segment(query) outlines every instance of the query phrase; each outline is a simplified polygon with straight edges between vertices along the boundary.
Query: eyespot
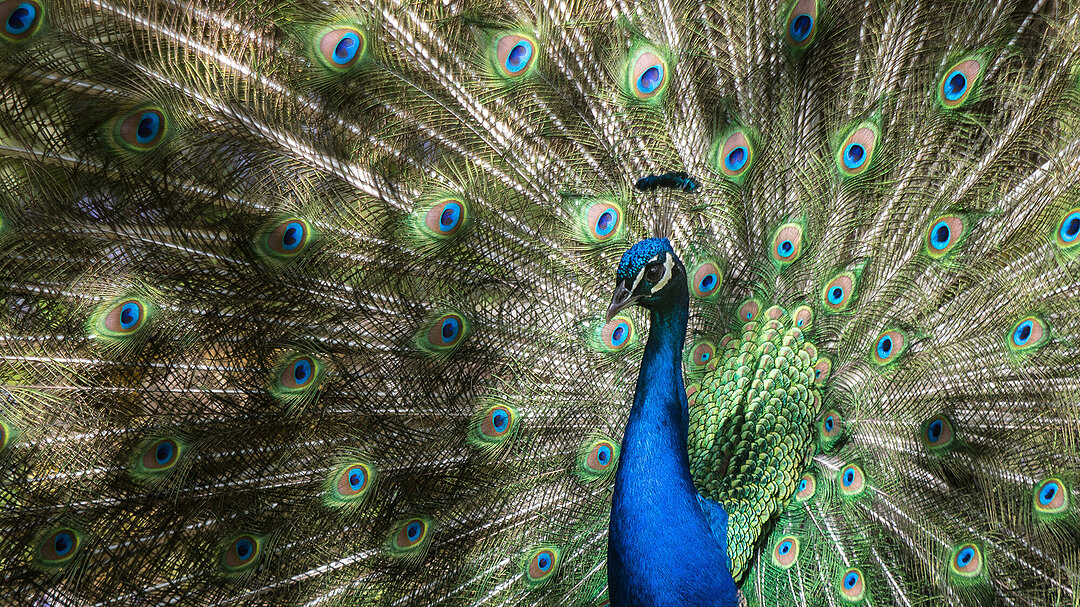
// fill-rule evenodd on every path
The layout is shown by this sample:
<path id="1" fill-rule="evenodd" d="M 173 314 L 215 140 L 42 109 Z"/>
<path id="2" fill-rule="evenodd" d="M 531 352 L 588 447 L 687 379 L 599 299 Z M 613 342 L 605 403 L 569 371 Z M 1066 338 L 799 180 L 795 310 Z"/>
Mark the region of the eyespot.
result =
<path id="1" fill-rule="evenodd" d="M 435 236 L 446 237 L 454 235 L 458 230 L 464 226 L 467 220 L 467 206 L 461 199 L 447 198 L 438 202 L 429 209 L 425 215 L 424 224 Z"/>
<path id="2" fill-rule="evenodd" d="M 153 443 L 144 453 L 142 459 L 143 466 L 148 470 L 157 471 L 164 470 L 172 467 L 176 462 L 180 453 L 180 448 L 176 441 L 166 438 Z"/>
<path id="3" fill-rule="evenodd" d="M 707 261 L 698 266 L 693 275 L 692 282 L 692 291 L 695 296 L 699 298 L 708 298 L 719 293 L 719 288 L 722 282 L 722 276 L 716 264 L 710 261 Z"/>
<path id="4" fill-rule="evenodd" d="M 938 91 L 939 102 L 946 108 L 950 109 L 960 107 L 967 102 L 981 71 L 981 62 L 973 59 L 967 59 L 956 64 L 947 71 L 939 84 Z"/>
<path id="5" fill-rule="evenodd" d="M 1009 334 L 1009 345 L 1012 351 L 1017 352 L 1031 351 L 1049 341 L 1049 330 L 1042 320 L 1034 316 L 1029 316 L 1022 319 L 1013 326 Z"/>
<path id="6" fill-rule="evenodd" d="M 834 410 L 829 410 L 821 418 L 819 430 L 822 438 L 831 439 L 841 436 L 843 418 Z"/>
<path id="7" fill-rule="evenodd" d="M 41 23 L 43 11 L 39 3 L 34 1 L 12 1 L 0 3 L 0 19 L 3 23 L 2 38 L 10 42 L 16 42 L 28 38 L 37 31 Z"/>
<path id="8" fill-rule="evenodd" d="M 851 497 L 860 495 L 865 490 L 864 473 L 858 465 L 850 463 L 840 469 L 838 477 L 841 493 L 846 496 Z"/>
<path id="9" fill-rule="evenodd" d="M 619 447 L 615 442 L 604 437 L 596 437 L 585 443 L 578 451 L 578 476 L 586 482 L 609 477 L 614 470 L 619 453 Z"/>
<path id="10" fill-rule="evenodd" d="M 586 232 L 590 239 L 597 241 L 606 241 L 617 235 L 620 231 L 622 214 L 621 209 L 617 206 L 609 202 L 597 202 L 589 207 L 585 218 Z"/>
<path id="11" fill-rule="evenodd" d="M 834 312 L 842 312 L 849 306 L 854 297 L 855 275 L 849 272 L 845 272 L 840 274 L 827 283 L 822 292 L 823 302 L 826 310 Z"/>
<path id="12" fill-rule="evenodd" d="M 814 385 L 819 386 L 824 385 L 828 379 L 831 371 L 831 359 L 820 355 L 813 368 L 814 372 Z"/>
<path id="13" fill-rule="evenodd" d="M 453 352 L 469 333 L 469 324 L 465 318 L 455 312 L 445 312 L 436 318 L 424 335 L 424 339 L 420 343 L 421 348 L 432 355 L 444 355 Z"/>
<path id="14" fill-rule="evenodd" d="M 552 547 L 543 547 L 532 550 L 527 556 L 527 561 L 526 578 L 530 585 L 540 585 L 552 579 L 555 574 L 561 565 L 561 552 L 558 548 Z"/>
<path id="15" fill-rule="evenodd" d="M 310 357 L 302 356 L 294 359 L 287 363 L 280 377 L 280 382 L 283 387 L 290 390 L 301 390 L 306 388 L 313 384 L 313 380 L 316 376 L 318 372 L 318 364 Z"/>
<path id="16" fill-rule="evenodd" d="M 116 333 L 132 333 L 140 327 L 145 316 L 143 305 L 137 299 L 132 299 L 121 303 L 112 309 L 105 319 L 106 327 L 110 330 Z"/>
<path id="17" fill-rule="evenodd" d="M 92 332 L 95 336 L 105 338 L 123 338 L 131 336 L 144 327 L 152 310 L 147 302 L 138 298 L 127 298 L 104 305 L 93 314 L 91 322 Z"/>
<path id="18" fill-rule="evenodd" d="M 793 262 L 799 257 L 801 250 L 802 226 L 792 223 L 788 223 L 780 226 L 777 230 L 772 240 L 772 255 L 774 262 L 782 266 Z"/>
<path id="19" fill-rule="evenodd" d="M 313 237 L 313 233 L 308 223 L 302 219 L 296 218 L 290 218 L 282 221 L 273 226 L 269 231 L 265 232 L 266 236 L 260 243 L 260 249 L 272 258 L 278 260 L 285 260 L 293 258 L 305 249 Z"/>
<path id="20" fill-rule="evenodd" d="M 240 535 L 229 542 L 222 554 L 221 563 L 226 572 L 234 573 L 250 568 L 255 562 L 261 548 L 261 541 L 256 537 L 249 535 Z"/>
<path id="21" fill-rule="evenodd" d="M 629 67 L 626 78 L 627 78 L 626 87 L 633 97 L 642 100 L 647 100 L 657 98 L 666 89 L 668 70 L 666 63 L 653 51 L 647 48 L 632 55 L 632 60 L 628 63 Z"/>
<path id="22" fill-rule="evenodd" d="M 748 299 L 740 307 L 738 313 L 739 320 L 744 323 L 753 321 L 757 319 L 762 305 L 755 299 Z"/>
<path id="23" fill-rule="evenodd" d="M 861 174 L 871 165 L 877 138 L 876 128 L 867 123 L 855 129 L 840 145 L 836 161 L 842 176 L 851 177 Z"/>
<path id="24" fill-rule="evenodd" d="M 812 326 L 813 318 L 813 313 L 810 307 L 806 306 L 801 306 L 796 308 L 793 315 L 794 321 L 794 325 L 801 330 L 806 331 Z"/>
<path id="25" fill-rule="evenodd" d="M 800 544 L 797 538 L 789 535 L 780 538 L 773 547 L 772 554 L 772 563 L 776 566 L 782 569 L 788 569 L 794 564 L 798 556 Z"/>
<path id="26" fill-rule="evenodd" d="M 162 110 L 154 107 L 149 107 L 134 111 L 118 122 L 115 133 L 116 140 L 123 146 L 134 151 L 146 151 L 152 149 L 161 143 L 167 130 L 168 123 Z"/>
<path id="27" fill-rule="evenodd" d="M 621 350 L 631 343 L 634 336 L 634 327 L 633 323 L 629 318 L 621 316 L 615 316 L 612 320 L 603 325 L 601 332 L 601 344 L 613 352 Z"/>
<path id="28" fill-rule="evenodd" d="M 896 330 L 890 330 L 881 334 L 877 340 L 872 354 L 874 362 L 880 365 L 884 365 L 894 363 L 898 360 L 905 347 L 905 339 L 902 333 Z"/>
<path id="29" fill-rule="evenodd" d="M 814 496 L 816 492 L 816 479 L 814 475 L 808 473 L 801 476 L 796 488 L 795 499 L 799 502 L 805 502 Z"/>
<path id="30" fill-rule="evenodd" d="M 981 549 L 976 545 L 972 543 L 958 545 L 954 550 L 950 559 L 950 567 L 953 573 L 966 578 L 976 577 L 981 575 L 983 567 L 983 557 Z"/>
<path id="31" fill-rule="evenodd" d="M 374 470 L 369 464 L 356 461 L 339 467 L 330 475 L 327 496 L 327 503 L 332 506 L 356 505 L 370 494 L 374 484 L 375 474 Z"/>
<path id="32" fill-rule="evenodd" d="M 497 405 L 489 408 L 485 413 L 485 415 L 480 425 L 480 431 L 485 437 L 492 438 L 497 438 L 503 436 L 513 428 L 516 421 L 516 414 L 515 410 L 507 406 Z"/>
<path id="33" fill-rule="evenodd" d="M 737 182 L 747 175 L 753 164 L 754 156 L 754 149 L 750 139 L 744 131 L 737 130 L 728 134 L 716 150 L 716 164 L 721 174 L 733 181 Z"/>
<path id="34" fill-rule="evenodd" d="M 921 424 L 919 432 L 920 441 L 926 449 L 932 452 L 939 452 L 947 449 L 952 446 L 954 438 L 954 429 L 952 424 L 948 418 L 940 414 L 932 417 Z"/>
<path id="35" fill-rule="evenodd" d="M 785 42 L 794 49 L 804 49 L 812 43 L 816 35 L 817 27 L 818 6 L 816 0 L 798 0 L 788 14 L 785 26 Z"/>
<path id="36" fill-rule="evenodd" d="M 1066 486 L 1059 478 L 1048 478 L 1035 485 L 1033 499 L 1035 511 L 1039 514 L 1060 514 L 1065 512 L 1069 505 L 1069 494 Z"/>
<path id="37" fill-rule="evenodd" d="M 400 522 L 392 536 L 390 550 L 392 555 L 400 557 L 407 556 L 420 556 L 430 541 L 431 520 L 424 517 L 416 517 Z"/>
<path id="38" fill-rule="evenodd" d="M 535 42 L 528 38 L 517 34 L 509 34 L 501 37 L 496 44 L 496 58 L 495 62 L 501 74 L 506 77 L 511 78 L 519 77 L 528 73 L 534 65 L 536 56 L 535 51 L 536 47 Z"/>
<path id="39" fill-rule="evenodd" d="M 1074 209 L 1069 211 L 1060 223 L 1056 231 L 1056 241 L 1059 247 L 1066 248 L 1074 246 L 1080 242 L 1079 234 L 1080 236 L 1080 209 Z"/>
<path id="40" fill-rule="evenodd" d="M 366 38 L 362 32 L 352 27 L 336 27 L 323 34 L 318 41 L 317 56 L 325 67 L 337 72 L 347 71 L 361 61 L 365 54 L 366 48 Z"/>
<path id="41" fill-rule="evenodd" d="M 786 311 L 782 306 L 774 305 L 765 310 L 764 314 L 766 319 L 773 321 L 777 321 L 786 315 Z M 777 323 L 767 323 L 766 326 L 777 327 L 781 326 Z"/>
<path id="42" fill-rule="evenodd" d="M 709 364 L 716 355 L 716 349 L 714 344 L 710 341 L 701 341 L 696 344 L 692 351 L 692 355 L 691 359 L 693 364 L 698 367 L 703 367 Z"/>
<path id="43" fill-rule="evenodd" d="M 865 586 L 864 577 L 860 569 L 856 568 L 849 568 L 840 575 L 840 591 L 841 597 L 849 601 L 857 601 L 863 599 L 865 592 Z"/>
<path id="44" fill-rule="evenodd" d="M 962 218 L 950 215 L 941 217 L 931 223 L 926 236 L 926 252 L 933 258 L 941 258 L 954 249 L 959 243 L 964 233 L 964 222 Z"/>
<path id="45" fill-rule="evenodd" d="M 40 565 L 51 568 L 64 566 L 77 556 L 80 550 L 83 536 L 72 528 L 60 528 L 44 533 L 39 541 L 35 561 Z"/>

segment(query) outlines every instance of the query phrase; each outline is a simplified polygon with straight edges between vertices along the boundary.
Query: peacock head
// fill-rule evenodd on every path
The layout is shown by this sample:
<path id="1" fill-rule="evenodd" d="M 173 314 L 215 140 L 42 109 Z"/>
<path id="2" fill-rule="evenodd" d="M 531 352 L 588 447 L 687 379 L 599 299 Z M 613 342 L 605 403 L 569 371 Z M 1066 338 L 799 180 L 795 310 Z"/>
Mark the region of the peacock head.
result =
<path id="1" fill-rule="evenodd" d="M 616 285 L 612 301 L 607 311 L 607 320 L 613 318 L 620 310 L 638 303 L 649 310 L 657 310 L 672 306 L 678 295 L 687 293 L 687 282 L 685 269 L 666 238 L 652 238 L 638 242 L 624 253 L 617 270 Z"/>

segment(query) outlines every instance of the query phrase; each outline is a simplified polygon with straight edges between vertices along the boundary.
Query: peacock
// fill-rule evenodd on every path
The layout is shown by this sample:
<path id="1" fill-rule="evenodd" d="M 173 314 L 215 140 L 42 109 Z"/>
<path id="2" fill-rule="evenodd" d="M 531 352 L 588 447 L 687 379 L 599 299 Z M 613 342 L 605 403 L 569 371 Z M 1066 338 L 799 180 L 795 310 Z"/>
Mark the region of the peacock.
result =
<path id="1" fill-rule="evenodd" d="M 0 604 L 66 607 L 129 605 L 406 606 L 1080 606 L 1080 7 L 1070 0 L 177 0 L 0 0 Z"/>

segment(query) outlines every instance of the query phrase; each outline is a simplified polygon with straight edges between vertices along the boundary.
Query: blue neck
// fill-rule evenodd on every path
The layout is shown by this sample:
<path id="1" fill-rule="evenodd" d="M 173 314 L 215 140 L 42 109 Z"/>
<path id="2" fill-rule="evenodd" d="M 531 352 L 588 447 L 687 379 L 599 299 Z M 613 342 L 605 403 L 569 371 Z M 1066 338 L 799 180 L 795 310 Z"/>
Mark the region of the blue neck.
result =
<path id="1" fill-rule="evenodd" d="M 692 606 L 737 607 L 737 591 L 730 574 L 726 546 L 714 539 L 690 475 L 687 449 L 688 405 L 682 377 L 681 361 L 688 316 L 688 295 L 684 278 L 670 309 L 652 310 L 649 338 L 644 353 L 635 396 L 621 448 L 609 527 L 608 566 L 609 599 L 615 607 Z"/>

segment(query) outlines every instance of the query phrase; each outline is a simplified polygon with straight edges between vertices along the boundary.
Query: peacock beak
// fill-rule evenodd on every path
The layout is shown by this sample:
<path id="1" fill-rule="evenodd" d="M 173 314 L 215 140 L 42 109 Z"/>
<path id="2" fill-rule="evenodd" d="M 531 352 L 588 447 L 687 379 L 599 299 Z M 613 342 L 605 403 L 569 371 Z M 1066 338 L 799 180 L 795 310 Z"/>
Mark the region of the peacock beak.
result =
<path id="1" fill-rule="evenodd" d="M 632 297 L 631 292 L 624 283 L 620 283 L 617 287 L 613 295 L 611 303 L 607 310 L 606 321 L 610 321 L 619 311 L 636 303 L 639 297 Z"/>

